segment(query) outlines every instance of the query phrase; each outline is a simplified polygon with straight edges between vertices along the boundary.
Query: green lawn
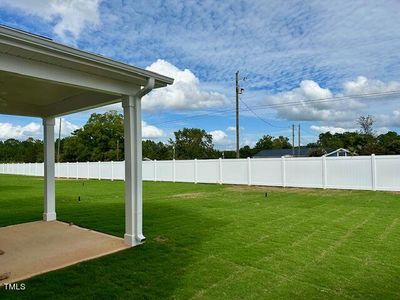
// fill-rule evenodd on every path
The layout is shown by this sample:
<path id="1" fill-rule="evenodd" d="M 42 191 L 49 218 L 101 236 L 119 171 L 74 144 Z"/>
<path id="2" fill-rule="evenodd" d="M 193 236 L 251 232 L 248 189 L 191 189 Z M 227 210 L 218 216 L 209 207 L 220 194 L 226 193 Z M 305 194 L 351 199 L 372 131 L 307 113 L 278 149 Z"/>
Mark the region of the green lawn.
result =
<path id="1" fill-rule="evenodd" d="M 318 190 L 314 189 L 287 189 L 218 185 L 145 182 L 144 187 L 144 230 L 147 240 L 144 245 L 101 258 L 42 275 L 25 281 L 27 288 L 24 292 L 10 292 L 0 288 L 0 298 L 13 297 L 35 299 L 116 299 L 167 298 L 192 299 L 329 298 L 362 298 L 389 299 L 400 298 L 400 194 L 385 192 Z M 124 232 L 123 182 L 61 180 L 56 182 L 58 219 L 122 237 Z M 0 175 L 0 226 L 39 220 L 42 214 L 42 180 L 38 178 Z M 83 201 L 76 201 L 79 195 Z"/>

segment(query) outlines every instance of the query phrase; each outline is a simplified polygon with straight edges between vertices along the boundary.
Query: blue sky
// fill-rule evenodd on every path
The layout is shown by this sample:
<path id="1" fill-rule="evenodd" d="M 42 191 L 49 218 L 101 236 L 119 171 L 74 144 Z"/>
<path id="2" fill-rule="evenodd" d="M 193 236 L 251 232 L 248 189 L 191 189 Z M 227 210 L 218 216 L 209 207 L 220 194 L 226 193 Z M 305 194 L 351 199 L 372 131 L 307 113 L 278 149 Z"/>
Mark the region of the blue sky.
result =
<path id="1" fill-rule="evenodd" d="M 154 92 L 143 100 L 144 136 L 163 141 L 167 140 L 175 130 L 185 127 L 199 127 L 213 133 L 215 143 L 219 149 L 233 148 L 234 142 L 234 73 L 239 70 L 244 78 L 242 100 L 253 109 L 251 113 L 242 103 L 241 124 L 242 144 L 254 144 L 262 134 L 291 136 L 290 124 L 301 124 L 303 131 L 302 143 L 313 142 L 321 131 L 339 132 L 358 129 L 355 120 L 359 115 L 372 114 L 376 118 L 376 131 L 400 130 L 400 98 L 397 94 L 369 97 L 354 97 L 354 95 L 400 91 L 400 34 L 399 1 L 197 1 L 104 1 L 76 0 L 64 1 L 36 0 L 1 0 L 0 5 L 0 22 L 4 24 L 50 37 L 59 42 L 177 78 L 174 86 Z M 30 135 L 40 137 L 40 119 L 0 116 L 0 138 L 16 137 L 22 139 Z M 91 111 L 68 116 L 63 119 L 66 134 L 85 123 Z M 334 99 L 324 102 L 306 102 L 322 98 Z M 94 111 L 102 112 L 110 108 L 101 108 Z"/>

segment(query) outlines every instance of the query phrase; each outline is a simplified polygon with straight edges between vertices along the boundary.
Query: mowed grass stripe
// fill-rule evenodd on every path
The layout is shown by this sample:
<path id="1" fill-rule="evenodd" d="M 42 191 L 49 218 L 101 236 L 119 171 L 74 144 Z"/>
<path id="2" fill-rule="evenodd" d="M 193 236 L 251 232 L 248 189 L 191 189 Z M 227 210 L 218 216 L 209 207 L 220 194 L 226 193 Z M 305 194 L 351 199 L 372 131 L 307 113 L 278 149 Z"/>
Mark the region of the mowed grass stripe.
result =
<path id="1" fill-rule="evenodd" d="M 282 265 L 281 261 L 288 261 L 288 253 L 293 254 L 294 250 L 293 248 L 297 247 L 306 242 L 309 241 L 310 237 L 321 231 L 320 229 L 316 229 L 309 234 L 304 236 L 299 239 L 295 239 L 288 247 L 279 248 L 279 252 L 272 253 L 272 255 L 268 255 L 258 259 L 251 263 L 251 265 L 239 265 L 244 268 L 241 268 L 227 278 L 215 283 L 207 290 L 200 291 L 199 294 L 194 296 L 194 298 L 198 298 L 200 296 L 204 296 L 212 290 L 218 288 L 225 283 L 233 281 L 238 280 L 244 276 L 246 272 L 252 272 L 256 269 L 262 272 L 264 269 L 260 269 L 260 264 L 268 262 L 268 265 L 265 266 L 265 270 L 271 270 L 275 262 L 277 261 L 280 267 Z M 355 210 L 353 209 L 346 214 L 338 217 L 338 218 L 331 222 L 336 223 L 343 221 L 347 217 L 354 214 Z M 275 278 L 288 279 L 288 274 L 280 274 L 274 271 L 268 271 L 277 276 Z M 275 287 L 280 282 L 274 282 Z M 289 261 L 291 265 L 295 266 L 293 262 Z M 282 234 L 282 232 L 277 232 L 278 235 Z M 225 286 L 220 289 L 225 290 Z M 324 225 L 326 227 L 330 225 Z"/>
<path id="2" fill-rule="evenodd" d="M 0 298 L 35 299 L 138 299 L 189 299 L 216 299 L 305 298 L 310 299 L 333 298 L 341 299 L 346 298 L 381 299 L 399 298 L 400 267 L 400 225 L 398 220 L 400 213 L 400 194 L 387 192 L 351 191 L 258 187 L 156 182 L 144 182 L 144 227 L 147 240 L 144 245 L 27 280 L 27 291 L 16 294 L 0 290 Z M 124 232 L 124 190 L 122 181 L 74 180 L 61 180 L 56 182 L 57 200 L 57 212 L 60 219 L 96 230 L 122 236 Z M 0 226 L 41 219 L 43 182 L 40 178 L 0 175 Z M 81 202 L 76 201 L 81 195 Z"/>

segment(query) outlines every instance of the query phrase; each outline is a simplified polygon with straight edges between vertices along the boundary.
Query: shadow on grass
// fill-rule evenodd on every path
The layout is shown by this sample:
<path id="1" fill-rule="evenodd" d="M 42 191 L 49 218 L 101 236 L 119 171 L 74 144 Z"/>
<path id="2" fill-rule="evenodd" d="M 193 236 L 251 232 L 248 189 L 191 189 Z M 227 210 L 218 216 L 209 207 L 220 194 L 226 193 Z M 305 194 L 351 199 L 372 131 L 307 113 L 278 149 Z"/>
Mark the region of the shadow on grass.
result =
<path id="1" fill-rule="evenodd" d="M 203 257 L 196 250 L 212 233 L 211 228 L 223 225 L 220 220 L 215 220 L 200 214 L 195 210 L 189 208 L 183 209 L 165 202 L 146 203 L 144 210 L 144 228 L 147 239 L 145 244 L 97 259 L 85 262 L 56 271 L 44 274 L 25 281 L 26 291 L 14 292 L 0 290 L 0 298 L 7 297 L 22 299 L 57 299 L 61 298 L 72 299 L 109 299 L 164 298 L 174 296 L 174 291 L 179 288 L 187 267 Z M 67 207 L 59 209 L 61 219 L 92 229 L 122 236 L 124 232 L 124 208 L 123 203 L 107 204 L 83 207 Z"/>
<path id="2" fill-rule="evenodd" d="M 16 185 L 1 185 L 1 192 L 20 192 L 22 190 L 32 189 L 32 186 L 24 185 L 14 186 Z"/>

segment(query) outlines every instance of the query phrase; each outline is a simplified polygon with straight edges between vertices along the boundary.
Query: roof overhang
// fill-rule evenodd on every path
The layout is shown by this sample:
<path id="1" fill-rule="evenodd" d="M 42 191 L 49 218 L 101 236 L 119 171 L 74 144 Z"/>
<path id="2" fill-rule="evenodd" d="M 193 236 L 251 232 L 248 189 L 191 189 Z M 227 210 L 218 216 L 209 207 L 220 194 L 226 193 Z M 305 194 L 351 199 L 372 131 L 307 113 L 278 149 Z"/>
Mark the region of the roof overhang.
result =
<path id="1" fill-rule="evenodd" d="M 54 42 L 49 39 L 6 27 L 0 25 L 0 113 L 41 117 L 62 115 L 121 101 L 122 95 L 133 95 L 145 85 L 150 78 L 154 78 L 156 89 L 173 83 L 173 79 L 162 75 L 109 59 L 60 44 Z"/>

